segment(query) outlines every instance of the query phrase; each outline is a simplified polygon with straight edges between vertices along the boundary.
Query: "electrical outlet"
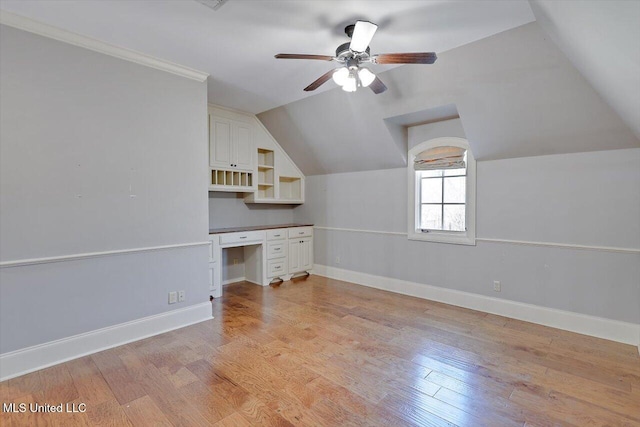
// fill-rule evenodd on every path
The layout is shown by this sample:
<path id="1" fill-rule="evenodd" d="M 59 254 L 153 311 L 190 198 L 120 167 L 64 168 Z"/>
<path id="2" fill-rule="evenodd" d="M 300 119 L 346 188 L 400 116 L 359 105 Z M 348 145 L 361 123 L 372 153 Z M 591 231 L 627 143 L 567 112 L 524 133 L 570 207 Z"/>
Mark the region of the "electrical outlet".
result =
<path id="1" fill-rule="evenodd" d="M 178 302 L 182 302 L 185 301 L 185 292 L 186 291 L 182 290 L 178 292 Z"/>
<path id="2" fill-rule="evenodd" d="M 499 281 L 494 281 L 493 283 L 494 291 L 496 292 L 500 292 L 501 290 L 501 282 Z"/>
<path id="3" fill-rule="evenodd" d="M 173 304 L 177 302 L 177 292 L 169 292 L 169 297 L 168 302 L 169 304 Z"/>
<path id="4" fill-rule="evenodd" d="M 340 264 L 341 260 L 340 261 L 340 257 L 336 257 L 335 259 L 335 263 L 338 264 Z"/>
<path id="5" fill-rule="evenodd" d="M 239 263 L 239 259 L 235 259 L 234 257 L 233 261 L 233 265 L 237 265 Z"/>

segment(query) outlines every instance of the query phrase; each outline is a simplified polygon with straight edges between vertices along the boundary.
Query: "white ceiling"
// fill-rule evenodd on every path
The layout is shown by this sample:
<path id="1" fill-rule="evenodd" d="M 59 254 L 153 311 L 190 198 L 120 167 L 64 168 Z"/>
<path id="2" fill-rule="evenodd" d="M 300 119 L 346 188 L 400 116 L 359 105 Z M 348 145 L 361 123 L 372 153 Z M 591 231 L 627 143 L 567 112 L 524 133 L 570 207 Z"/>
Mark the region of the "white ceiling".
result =
<path id="1" fill-rule="evenodd" d="M 431 51 L 440 53 L 536 20 L 526 0 L 453 1 L 449 0 L 425 1 L 380 0 L 328 1 L 313 0 L 303 1 L 230 0 L 216 12 L 193 0 L 1 0 L 0 8 L 71 31 L 207 72 L 211 75 L 208 84 L 210 102 L 256 113 L 264 111 L 313 95 L 301 90 L 335 64 L 322 61 L 277 60 L 272 57 L 277 53 L 300 53 L 333 54 L 338 45 L 347 41 L 343 28 L 358 19 L 367 19 L 380 25 L 372 43 L 372 53 Z M 333 82 L 329 82 L 315 93 L 334 88 Z M 392 66 L 377 66 L 376 72 L 387 70 Z"/>

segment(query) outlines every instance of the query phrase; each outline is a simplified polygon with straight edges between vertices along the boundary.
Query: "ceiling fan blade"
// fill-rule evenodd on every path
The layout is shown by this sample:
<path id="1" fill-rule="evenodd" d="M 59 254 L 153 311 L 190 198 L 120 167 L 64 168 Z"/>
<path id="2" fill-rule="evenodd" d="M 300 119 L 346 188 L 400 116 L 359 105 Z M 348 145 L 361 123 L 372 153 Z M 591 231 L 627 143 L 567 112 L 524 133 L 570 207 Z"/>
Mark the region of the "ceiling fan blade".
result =
<path id="1" fill-rule="evenodd" d="M 333 61 L 334 57 L 327 55 L 323 55 L 301 54 L 277 54 L 274 58 L 281 59 L 301 59 L 318 60 Z"/>
<path id="2" fill-rule="evenodd" d="M 375 94 L 379 94 L 387 90 L 387 88 L 385 84 L 377 77 L 376 77 L 374 81 L 369 85 L 369 87 Z"/>
<path id="3" fill-rule="evenodd" d="M 332 78 L 332 76 L 336 69 L 332 69 L 327 72 L 305 88 L 304 87 L 304 91 L 313 91 Z"/>
<path id="4" fill-rule="evenodd" d="M 421 52 L 416 53 L 401 53 L 379 54 L 372 57 L 372 62 L 379 64 L 432 64 L 437 60 L 437 55 L 433 52 Z"/>
<path id="5" fill-rule="evenodd" d="M 367 48 L 373 37 L 377 29 L 377 25 L 367 21 L 357 21 L 352 35 L 350 45 L 350 49 L 357 52 L 364 52 Z"/>

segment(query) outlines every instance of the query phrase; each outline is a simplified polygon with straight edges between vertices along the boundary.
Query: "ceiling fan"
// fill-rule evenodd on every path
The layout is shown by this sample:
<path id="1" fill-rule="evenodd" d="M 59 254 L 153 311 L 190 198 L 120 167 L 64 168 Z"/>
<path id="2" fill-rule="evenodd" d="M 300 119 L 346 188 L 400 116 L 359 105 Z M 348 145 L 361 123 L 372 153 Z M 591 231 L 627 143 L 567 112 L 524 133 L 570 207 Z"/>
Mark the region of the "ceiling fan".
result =
<path id="1" fill-rule="evenodd" d="M 375 94 L 383 93 L 387 88 L 381 80 L 367 68 L 360 65 L 364 63 L 389 64 L 433 64 L 437 58 L 435 52 L 401 53 L 379 54 L 371 55 L 369 45 L 377 29 L 377 25 L 367 21 L 359 21 L 345 28 L 345 32 L 351 41 L 340 45 L 336 50 L 336 56 L 322 55 L 296 54 L 276 54 L 275 59 L 307 59 L 314 60 L 335 61 L 343 65 L 324 74 L 304 89 L 304 91 L 313 91 L 332 78 L 344 91 L 353 92 L 359 87 L 370 87 Z"/>

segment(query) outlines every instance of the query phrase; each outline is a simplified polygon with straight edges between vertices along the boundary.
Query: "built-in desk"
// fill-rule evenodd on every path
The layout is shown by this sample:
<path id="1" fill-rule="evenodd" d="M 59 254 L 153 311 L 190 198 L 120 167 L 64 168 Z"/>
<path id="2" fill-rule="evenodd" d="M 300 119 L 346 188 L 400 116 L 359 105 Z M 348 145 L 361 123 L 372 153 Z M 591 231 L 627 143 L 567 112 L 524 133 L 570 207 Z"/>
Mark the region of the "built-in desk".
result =
<path id="1" fill-rule="evenodd" d="M 214 229 L 210 230 L 209 272 L 210 276 L 209 283 L 211 295 L 216 298 L 222 296 L 222 251 L 227 248 L 238 247 L 244 247 L 245 267 L 245 280 L 265 287 L 275 279 L 289 280 L 295 274 L 310 271 L 313 267 L 313 224 L 285 224 L 280 225 L 238 227 Z"/>

